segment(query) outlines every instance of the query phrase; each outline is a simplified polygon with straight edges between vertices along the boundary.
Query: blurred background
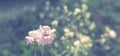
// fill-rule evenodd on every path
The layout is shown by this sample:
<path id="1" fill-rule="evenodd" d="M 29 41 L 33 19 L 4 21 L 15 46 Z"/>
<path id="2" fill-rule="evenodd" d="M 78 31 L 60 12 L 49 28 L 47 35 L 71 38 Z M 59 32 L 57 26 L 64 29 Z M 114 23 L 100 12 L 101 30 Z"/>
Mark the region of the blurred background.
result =
<path id="1" fill-rule="evenodd" d="M 45 45 L 44 56 L 120 56 L 120 31 L 120 0 L 0 0 L 0 56 L 33 56 L 34 54 L 34 46 L 32 45 L 26 45 L 25 38 L 25 36 L 27 36 L 29 31 L 36 29 L 40 26 L 38 25 L 47 25 L 51 27 L 56 29 L 56 37 L 53 43 L 49 45 Z M 40 56 L 42 52 L 42 47 L 40 46 L 36 46 L 37 56 Z"/>

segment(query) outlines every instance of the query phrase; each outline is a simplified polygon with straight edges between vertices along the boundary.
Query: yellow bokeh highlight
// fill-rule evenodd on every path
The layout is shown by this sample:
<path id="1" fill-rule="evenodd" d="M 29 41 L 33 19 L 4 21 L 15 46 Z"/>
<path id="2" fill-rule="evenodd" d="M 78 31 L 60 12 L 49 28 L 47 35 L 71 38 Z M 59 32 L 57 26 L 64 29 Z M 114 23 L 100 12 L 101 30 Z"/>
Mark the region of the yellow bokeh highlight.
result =
<path id="1" fill-rule="evenodd" d="M 70 29 L 66 27 L 64 28 L 64 32 L 70 32 Z"/>
<path id="2" fill-rule="evenodd" d="M 74 32 L 69 32 L 69 36 L 72 37 L 74 36 Z"/>
<path id="3" fill-rule="evenodd" d="M 89 36 L 85 36 L 85 35 L 80 38 L 80 39 L 82 43 L 86 43 L 91 41 L 90 37 Z"/>
<path id="4" fill-rule="evenodd" d="M 75 47 L 73 46 L 71 46 L 70 49 L 71 52 L 74 52 L 75 51 Z"/>
<path id="5" fill-rule="evenodd" d="M 50 24 L 55 25 L 57 26 L 58 25 L 58 21 L 57 20 L 53 20 L 55 21 L 51 21 L 53 22 Z"/>
<path id="6" fill-rule="evenodd" d="M 64 41 L 65 39 L 64 35 L 63 37 L 62 35 L 61 40 Z"/>
<path id="7" fill-rule="evenodd" d="M 67 37 L 69 36 L 69 33 L 67 32 L 63 34 Z"/>
<path id="8" fill-rule="evenodd" d="M 68 12 L 68 8 L 67 5 L 64 5 L 63 7 L 65 12 L 67 13 Z"/>
<path id="9" fill-rule="evenodd" d="M 82 6 L 82 11 L 85 12 L 88 8 L 88 6 L 87 5 L 83 3 Z"/>
<path id="10" fill-rule="evenodd" d="M 91 43 L 86 44 L 84 46 L 85 48 L 89 48 L 92 47 L 93 44 Z"/>
<path id="11" fill-rule="evenodd" d="M 75 8 L 73 14 L 76 15 L 79 13 L 81 13 L 81 9 L 79 8 Z"/>
<path id="12" fill-rule="evenodd" d="M 109 27 L 107 26 L 105 27 L 106 33 L 107 33 L 109 37 L 114 38 L 117 36 L 117 33 Z"/>
<path id="13" fill-rule="evenodd" d="M 108 32 L 108 34 L 111 38 L 115 38 L 117 35 L 115 31 L 112 30 Z"/>
<path id="14" fill-rule="evenodd" d="M 82 23 L 81 21 L 79 24 L 80 27 L 83 27 L 84 25 L 83 21 Z"/>
<path id="15" fill-rule="evenodd" d="M 82 34 L 80 33 L 76 33 L 76 36 L 80 39 L 76 41 L 75 40 L 73 44 L 76 46 L 79 45 L 79 47 L 83 47 L 88 48 L 92 47 L 93 43 L 92 45 L 92 41 L 90 37 Z"/>
<path id="16" fill-rule="evenodd" d="M 96 26 L 94 22 L 92 22 L 89 27 L 90 30 L 93 30 Z"/>
<path id="17" fill-rule="evenodd" d="M 103 37 L 100 41 L 101 44 L 104 44 L 106 41 L 105 37 L 104 39 Z"/>
<path id="18" fill-rule="evenodd" d="M 80 42 L 81 41 L 77 40 L 73 42 L 74 46 L 79 47 L 80 46 Z"/>
<path id="19" fill-rule="evenodd" d="M 90 12 L 87 12 L 85 15 L 85 19 L 89 19 L 91 15 Z"/>
<path id="20" fill-rule="evenodd" d="M 110 27 L 106 26 L 105 28 L 106 32 L 109 32 L 111 30 Z"/>
<path id="21" fill-rule="evenodd" d="M 74 36 L 74 32 L 65 32 L 64 36 L 65 35 L 67 38 L 68 36 L 73 37 Z"/>

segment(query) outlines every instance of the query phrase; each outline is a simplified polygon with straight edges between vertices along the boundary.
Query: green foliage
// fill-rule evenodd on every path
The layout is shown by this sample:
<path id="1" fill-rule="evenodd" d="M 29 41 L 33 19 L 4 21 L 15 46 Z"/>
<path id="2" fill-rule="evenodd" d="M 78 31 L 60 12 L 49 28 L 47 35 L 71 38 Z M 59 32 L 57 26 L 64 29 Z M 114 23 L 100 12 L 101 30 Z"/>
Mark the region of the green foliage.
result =
<path id="1" fill-rule="evenodd" d="M 95 22 L 97 29 L 100 29 L 98 30 L 102 33 L 98 33 L 100 34 L 94 38 L 98 38 L 95 40 L 101 40 L 100 42 L 98 41 L 98 43 L 93 46 L 92 50 L 94 50 L 92 53 L 93 55 L 98 56 L 99 54 L 103 54 L 100 56 L 119 56 L 118 50 L 120 49 L 115 47 L 116 46 L 120 45 L 118 44 L 119 42 L 119 37 L 120 37 L 119 35 L 120 31 L 119 33 L 120 26 L 119 28 L 120 24 L 119 26 L 119 19 L 120 21 L 119 17 L 120 13 L 119 15 L 120 9 L 119 10 L 120 2 L 119 4 L 120 0 L 92 0 L 92 2 L 90 1 L 88 1 L 88 5 L 89 9 L 91 12 L 93 16 L 91 20 Z M 118 40 L 115 40 L 116 39 Z M 96 48 L 98 49 L 95 49 Z M 96 53 L 97 52 L 99 53 Z"/>
<path id="2" fill-rule="evenodd" d="M 45 49 L 44 55 L 47 56 L 119 56 L 119 50 L 120 48 L 118 47 L 120 42 L 120 36 L 118 35 L 120 27 L 119 23 L 120 7 L 119 9 L 120 5 L 119 0 L 64 0 L 54 1 L 57 3 L 53 3 L 53 1 L 51 0 L 47 0 L 42 2 L 44 2 L 45 3 L 40 3 L 40 5 L 36 6 L 36 10 L 25 15 L 16 19 L 4 19 L 0 21 L 1 30 L 0 31 L 0 52 L 0 56 L 33 56 L 34 54 L 35 49 L 36 49 L 37 56 L 38 56 L 42 54 L 42 46 L 38 46 L 37 44 L 35 48 L 34 46 L 34 45 L 26 45 L 25 38 L 25 36 L 27 36 L 28 31 L 33 30 L 39 27 L 39 25 L 48 25 L 57 30 L 56 33 L 56 37 L 54 41 L 51 45 L 47 45 L 43 48 Z M 1 17 L 1 13 L 0 15 Z"/>

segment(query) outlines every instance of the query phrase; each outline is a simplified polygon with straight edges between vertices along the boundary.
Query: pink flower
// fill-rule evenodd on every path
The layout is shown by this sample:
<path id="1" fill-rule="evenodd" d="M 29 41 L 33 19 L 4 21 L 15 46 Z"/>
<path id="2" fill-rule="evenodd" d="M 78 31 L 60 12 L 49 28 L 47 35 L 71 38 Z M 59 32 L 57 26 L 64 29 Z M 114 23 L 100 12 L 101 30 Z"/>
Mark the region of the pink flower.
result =
<path id="1" fill-rule="evenodd" d="M 27 42 L 27 44 L 33 44 L 34 40 L 34 38 L 27 36 L 25 38 Z"/>
<path id="2" fill-rule="evenodd" d="M 39 45 L 45 46 L 43 45 L 47 44 L 51 44 L 53 41 L 55 36 L 54 32 L 57 30 L 53 29 L 52 29 L 48 26 L 41 26 L 40 24 L 40 28 L 39 28 L 42 34 L 42 37 L 38 38 L 40 39 L 36 41 L 40 44 Z"/>
<path id="3" fill-rule="evenodd" d="M 55 36 L 54 32 L 57 30 L 53 29 L 52 29 L 48 26 L 42 26 L 40 25 L 39 29 L 30 31 L 28 34 L 29 36 L 26 37 L 27 44 L 33 44 L 35 40 L 39 45 L 45 46 L 43 45 L 47 44 L 51 44 L 53 41 Z"/>

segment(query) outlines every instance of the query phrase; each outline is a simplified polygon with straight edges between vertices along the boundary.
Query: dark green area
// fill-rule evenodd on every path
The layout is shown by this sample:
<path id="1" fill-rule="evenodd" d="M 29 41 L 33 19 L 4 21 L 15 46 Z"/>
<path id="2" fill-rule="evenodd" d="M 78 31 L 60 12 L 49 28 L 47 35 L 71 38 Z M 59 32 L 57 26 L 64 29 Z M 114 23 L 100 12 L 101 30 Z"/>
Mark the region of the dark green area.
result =
<path id="1" fill-rule="evenodd" d="M 5 0 L 0 0 L 0 56 L 33 56 L 34 54 L 34 46 L 32 45 L 26 45 L 25 38 L 25 36 L 27 36 L 29 31 L 36 29 L 40 26 L 38 25 L 47 25 L 51 27 L 52 28 L 54 28 L 58 31 L 54 32 L 56 33 L 56 37 L 53 43 L 49 45 L 45 45 L 44 49 L 44 56 L 120 56 L 120 31 L 119 32 L 120 28 L 120 0 L 35 0 L 37 1 L 31 0 L 23 0 L 19 1 L 15 0 L 11 1 Z M 42 54 L 42 46 L 40 46 L 36 45 L 36 55 L 39 56 Z"/>

